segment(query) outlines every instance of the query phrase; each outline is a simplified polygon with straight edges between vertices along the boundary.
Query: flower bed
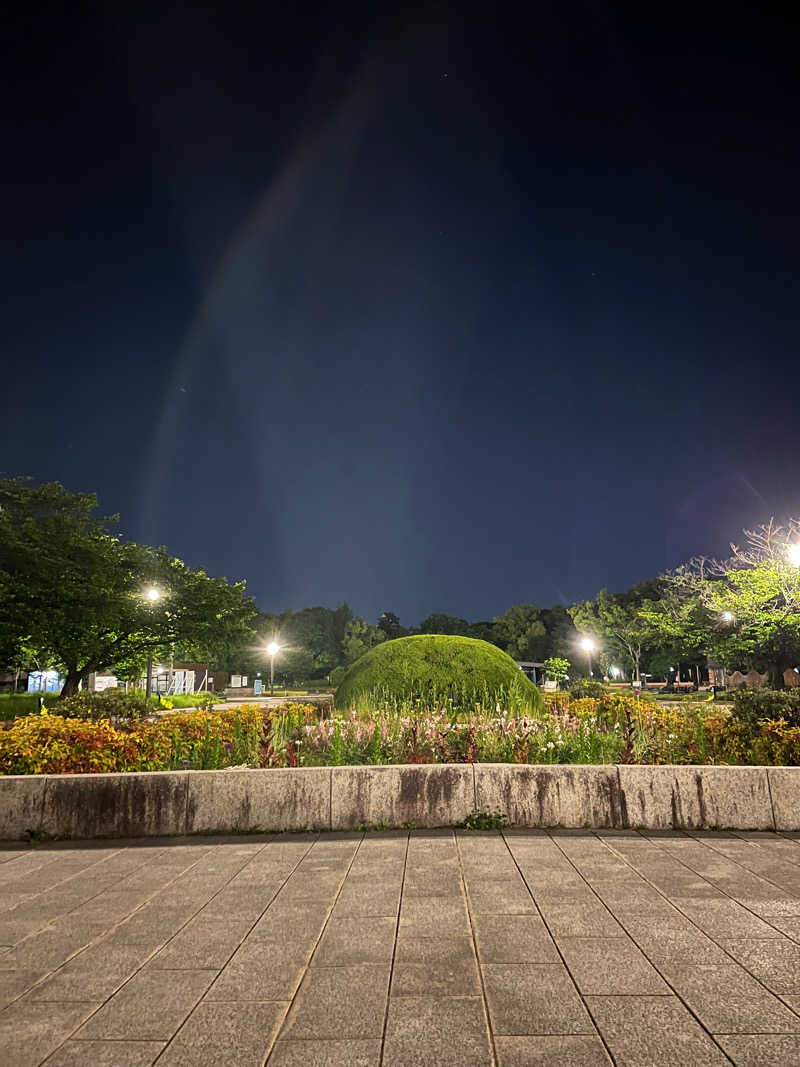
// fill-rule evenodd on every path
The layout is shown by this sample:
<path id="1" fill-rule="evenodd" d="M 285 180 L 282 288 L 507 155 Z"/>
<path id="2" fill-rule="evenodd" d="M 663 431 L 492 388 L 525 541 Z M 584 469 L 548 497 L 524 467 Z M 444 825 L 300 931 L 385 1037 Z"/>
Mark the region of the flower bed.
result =
<path id="1" fill-rule="evenodd" d="M 215 712 L 201 711 L 178 713 L 147 721 L 117 721 L 67 718 L 47 713 L 28 716 L 0 734 L 0 774 L 43 774 L 224 768 L 234 766 L 267 767 L 489 762 L 494 763 L 766 764 L 779 766 L 800 764 L 800 728 L 781 720 L 750 720 L 709 704 L 685 708 L 667 708 L 628 696 L 610 695 L 572 700 L 565 694 L 555 694 L 541 715 L 517 715 L 513 709 L 427 707 L 418 702 L 376 702 L 358 713 L 326 719 L 311 705 L 288 704 L 278 709 L 244 706 Z"/>

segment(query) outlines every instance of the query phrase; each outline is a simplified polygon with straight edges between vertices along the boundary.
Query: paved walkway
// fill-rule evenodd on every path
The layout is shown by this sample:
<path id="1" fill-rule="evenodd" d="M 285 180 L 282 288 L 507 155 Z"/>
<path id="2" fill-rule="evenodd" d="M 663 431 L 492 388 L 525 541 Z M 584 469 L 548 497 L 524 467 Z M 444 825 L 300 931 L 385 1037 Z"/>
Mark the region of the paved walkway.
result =
<path id="1" fill-rule="evenodd" d="M 437 831 L 394 834 L 204 838 L 45 845 L 0 850 L 0 1019 L 0 1063 L 7 1066 L 210 1065 L 283 1067 L 486 1065 L 681 1065 L 795 1065 L 800 1063 L 800 839 L 766 834 L 487 833 Z"/>

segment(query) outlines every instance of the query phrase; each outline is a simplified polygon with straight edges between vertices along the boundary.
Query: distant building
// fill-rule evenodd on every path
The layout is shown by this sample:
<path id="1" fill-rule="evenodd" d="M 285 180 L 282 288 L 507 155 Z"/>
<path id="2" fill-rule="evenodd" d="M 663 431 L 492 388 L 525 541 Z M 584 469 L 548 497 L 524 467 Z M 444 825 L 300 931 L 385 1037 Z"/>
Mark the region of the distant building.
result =
<path id="1" fill-rule="evenodd" d="M 518 666 L 523 672 L 535 685 L 540 686 L 544 684 L 545 676 L 544 663 L 523 661 L 516 661 Z"/>

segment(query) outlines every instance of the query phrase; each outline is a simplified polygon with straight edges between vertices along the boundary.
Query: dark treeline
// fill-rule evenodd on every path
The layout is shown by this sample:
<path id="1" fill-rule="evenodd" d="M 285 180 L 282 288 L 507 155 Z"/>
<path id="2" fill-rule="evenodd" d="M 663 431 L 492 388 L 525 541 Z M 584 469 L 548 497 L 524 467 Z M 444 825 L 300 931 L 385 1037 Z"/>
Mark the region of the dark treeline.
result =
<path id="1" fill-rule="evenodd" d="M 373 624 L 354 614 L 346 603 L 334 608 L 314 607 L 277 614 L 261 614 L 255 623 L 258 637 L 253 646 L 232 653 L 227 668 L 253 674 L 265 668 L 265 646 L 274 638 L 282 647 L 275 664 L 276 679 L 289 684 L 302 681 L 338 679 L 343 670 L 371 648 L 383 641 L 416 634 L 444 634 L 470 637 L 493 643 L 518 661 L 542 662 L 553 655 L 574 660 L 578 634 L 568 611 L 559 605 L 545 610 L 532 604 L 519 604 L 491 620 L 472 622 L 462 618 L 440 613 L 430 615 L 417 626 L 404 626 L 396 613 L 385 610 Z"/>

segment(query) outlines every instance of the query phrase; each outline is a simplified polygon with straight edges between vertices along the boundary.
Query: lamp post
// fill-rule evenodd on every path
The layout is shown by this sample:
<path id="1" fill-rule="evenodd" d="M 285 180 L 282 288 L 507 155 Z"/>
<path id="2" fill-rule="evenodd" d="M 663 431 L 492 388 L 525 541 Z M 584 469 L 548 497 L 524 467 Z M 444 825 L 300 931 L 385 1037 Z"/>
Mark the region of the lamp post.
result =
<path id="1" fill-rule="evenodd" d="M 153 664 L 152 651 L 148 651 L 145 693 L 145 715 L 149 712 L 151 693 L 151 685 Z M 146 602 L 150 604 L 155 604 L 160 600 L 161 594 L 159 590 L 153 586 L 143 591 L 142 595 Z"/>
<path id="2" fill-rule="evenodd" d="M 594 643 L 589 637 L 585 637 L 580 641 L 580 646 L 587 656 L 587 660 L 589 669 L 589 677 L 592 677 L 592 658 L 591 660 L 592 653 L 595 647 Z"/>
<path id="3" fill-rule="evenodd" d="M 281 648 L 274 640 L 267 646 L 267 650 L 270 656 L 270 695 L 274 695 L 274 664 L 275 656 Z"/>

